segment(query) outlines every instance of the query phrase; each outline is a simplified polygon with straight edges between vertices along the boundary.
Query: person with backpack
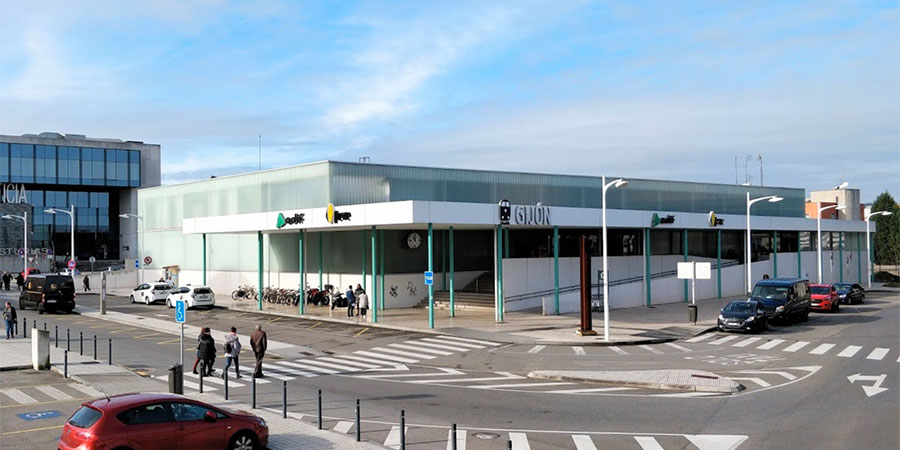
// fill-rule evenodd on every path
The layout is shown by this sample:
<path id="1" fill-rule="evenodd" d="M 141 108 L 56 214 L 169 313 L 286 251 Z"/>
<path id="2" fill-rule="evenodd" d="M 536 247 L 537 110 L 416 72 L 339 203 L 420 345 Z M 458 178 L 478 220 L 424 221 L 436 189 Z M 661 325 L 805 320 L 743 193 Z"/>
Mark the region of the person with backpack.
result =
<path id="1" fill-rule="evenodd" d="M 238 336 L 236 332 L 236 327 L 230 327 L 230 333 L 226 334 L 224 348 L 226 358 L 226 362 L 223 370 L 222 377 L 223 378 L 227 377 L 227 372 L 233 361 L 235 368 L 235 378 L 242 378 L 239 369 L 239 356 L 241 349 L 241 344 Z"/>
<path id="2" fill-rule="evenodd" d="M 363 290 L 358 296 L 357 302 L 358 304 L 359 314 L 363 321 L 366 321 L 366 317 L 369 302 L 367 294 Z"/>
<path id="3" fill-rule="evenodd" d="M 347 305 L 347 314 L 348 318 L 352 318 L 354 316 L 354 312 L 356 301 L 354 291 L 352 285 L 349 285 L 346 293 Z"/>

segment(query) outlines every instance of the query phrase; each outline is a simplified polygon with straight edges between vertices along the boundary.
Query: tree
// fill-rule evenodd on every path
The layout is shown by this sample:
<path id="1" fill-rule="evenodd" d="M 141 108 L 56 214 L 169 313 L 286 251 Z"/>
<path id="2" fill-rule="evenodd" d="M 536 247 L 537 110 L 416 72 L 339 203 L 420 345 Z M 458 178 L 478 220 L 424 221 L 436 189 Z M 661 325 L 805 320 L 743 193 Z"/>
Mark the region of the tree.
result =
<path id="1" fill-rule="evenodd" d="M 871 208 L 871 212 L 882 211 L 889 211 L 893 213 L 890 216 L 880 215 L 872 217 L 872 221 L 876 224 L 876 231 L 873 238 L 873 250 L 874 254 L 873 261 L 877 264 L 881 265 L 900 264 L 900 208 L 893 197 L 886 191 L 877 197 Z"/>

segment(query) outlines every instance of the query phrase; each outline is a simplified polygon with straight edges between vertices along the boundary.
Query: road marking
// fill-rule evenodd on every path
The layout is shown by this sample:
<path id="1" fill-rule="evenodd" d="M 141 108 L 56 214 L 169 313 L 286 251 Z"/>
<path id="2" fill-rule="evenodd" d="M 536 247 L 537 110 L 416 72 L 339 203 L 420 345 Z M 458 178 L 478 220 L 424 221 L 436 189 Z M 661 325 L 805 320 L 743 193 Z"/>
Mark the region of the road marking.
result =
<path id="1" fill-rule="evenodd" d="M 334 426 L 333 431 L 343 434 L 347 434 L 352 427 L 353 427 L 354 423 L 349 421 L 340 421 Z"/>
<path id="2" fill-rule="evenodd" d="M 720 345 L 735 339 L 737 339 L 737 336 L 732 335 L 730 336 L 726 336 L 722 338 L 712 342 L 710 342 L 710 345 Z"/>
<path id="3" fill-rule="evenodd" d="M 387 345 L 390 347 L 395 347 L 403 349 L 430 353 L 439 355 L 444 356 L 451 355 L 454 353 L 445 351 L 433 349 L 429 349 L 417 346 L 398 343 L 394 343 Z"/>
<path id="4" fill-rule="evenodd" d="M 888 388 L 882 388 L 881 386 L 887 376 L 886 374 L 876 375 L 863 375 L 859 373 L 847 377 L 851 384 L 855 383 L 857 381 L 876 381 L 872 386 L 862 386 L 868 398 L 879 393 L 889 390 Z"/>
<path id="5" fill-rule="evenodd" d="M 835 345 L 836 344 L 824 343 L 809 352 L 811 354 L 821 355 L 827 352 L 832 349 Z"/>
<path id="6" fill-rule="evenodd" d="M 597 450 L 597 449 L 589 435 L 572 435 L 572 438 L 575 444 L 577 450 Z"/>
<path id="7" fill-rule="evenodd" d="M 322 325 L 325 322 L 317 322 L 317 323 L 311 326 L 307 327 L 307 329 L 312 329 Z"/>
<path id="8" fill-rule="evenodd" d="M 3 432 L 2 435 L 9 435 L 25 433 L 31 432 L 44 431 L 48 430 L 55 429 L 63 428 L 64 425 L 59 425 L 55 426 L 52 426 L 37 428 L 7 432 Z"/>
<path id="9" fill-rule="evenodd" d="M 752 337 L 743 340 L 734 344 L 733 343 L 733 347 L 745 347 L 750 345 L 762 339 L 758 337 Z"/>
<path id="10" fill-rule="evenodd" d="M 852 357 L 862 348 L 861 346 L 849 345 L 848 346 L 836 356 L 840 357 L 844 357 L 847 358 Z"/>
<path id="11" fill-rule="evenodd" d="M 391 354 L 395 354 L 399 355 L 428 360 L 437 358 L 435 357 L 437 356 L 418 353 L 414 353 L 385 347 L 375 347 L 370 350 L 381 352 L 386 352 Z"/>
<path id="12" fill-rule="evenodd" d="M 684 341 L 690 343 L 694 343 L 702 341 L 715 335 L 711 334 L 707 333 L 708 334 L 703 334 Z"/>
<path id="13" fill-rule="evenodd" d="M 805 341 L 799 341 L 783 349 L 782 351 L 789 352 L 795 352 L 809 344 L 809 342 Z"/>
<path id="14" fill-rule="evenodd" d="M 684 392 L 686 393 L 666 394 L 657 394 L 652 396 L 657 397 L 682 398 L 704 397 L 709 396 L 713 396 L 722 395 L 721 393 L 713 392 Z"/>
<path id="15" fill-rule="evenodd" d="M 466 450 L 466 446 L 467 430 L 457 429 L 456 434 L 456 450 Z M 447 450 L 451 450 L 454 448 L 452 444 L 453 442 L 453 429 L 448 430 L 448 435 Z"/>
<path id="16" fill-rule="evenodd" d="M 369 358 L 351 354 L 346 355 L 339 355 L 335 358 L 344 359 L 348 359 L 357 360 L 369 363 L 376 364 L 379 366 L 391 366 L 397 363 L 395 362 L 377 358 Z"/>
<path id="17" fill-rule="evenodd" d="M 690 352 L 691 350 L 687 348 L 674 343 L 665 343 L 665 345 L 666 345 L 679 350 L 683 352 Z"/>
<path id="18" fill-rule="evenodd" d="M 361 369 L 372 369 L 380 367 L 380 365 L 376 365 L 365 363 L 353 361 L 344 360 L 336 358 L 330 357 L 322 357 L 315 360 L 310 360 L 321 364 L 320 360 L 321 361 L 336 362 L 336 363 L 345 364 L 353 366 L 357 366 Z"/>
<path id="19" fill-rule="evenodd" d="M 606 388 L 598 388 L 580 389 L 560 390 L 544 391 L 548 393 L 573 394 L 587 393 L 600 392 L 611 392 L 631 390 L 635 390 L 637 388 L 621 387 L 610 387 Z"/>
<path id="20" fill-rule="evenodd" d="M 451 379 L 429 380 L 417 380 L 410 382 L 417 384 L 447 383 L 467 382 L 486 381 L 508 380 L 511 379 L 522 379 L 526 377 L 509 374 L 513 376 L 470 378 Z"/>
<path id="21" fill-rule="evenodd" d="M 526 353 L 533 354 L 540 352 L 542 350 L 547 347 L 544 345 L 537 345 L 535 346 Z"/>
<path id="22" fill-rule="evenodd" d="M 417 360 L 403 357 L 392 355 L 388 355 L 381 353 L 377 353 L 366 351 L 359 350 L 353 353 L 355 354 L 387 360 L 396 362 L 409 363 L 414 363 L 419 361 Z"/>
<path id="23" fill-rule="evenodd" d="M 375 374 L 355 375 L 360 377 L 375 378 L 379 379 L 386 378 L 400 378 L 419 377 L 442 376 L 465 375 L 465 373 L 456 369 L 442 368 L 437 368 L 442 372 L 432 373 L 397 374 Z"/>
<path id="24" fill-rule="evenodd" d="M 663 354 L 663 352 L 651 347 L 648 345 L 639 345 L 639 347 L 644 349 L 652 353 L 657 354 Z"/>
<path id="25" fill-rule="evenodd" d="M 743 370 L 738 372 L 742 374 L 774 374 L 779 375 L 789 380 L 794 380 L 798 377 L 788 372 L 769 370 Z"/>
<path id="26" fill-rule="evenodd" d="M 573 346 L 572 349 L 576 355 L 586 355 L 586 353 L 583 347 L 577 346 Z"/>
<path id="27" fill-rule="evenodd" d="M 222 386 L 224 386 L 224 380 L 217 376 L 204 376 L 204 384 L 210 383 Z M 234 377 L 230 377 L 228 384 L 230 388 L 237 387 L 243 387 L 245 384 L 235 381 Z M 184 374 L 185 377 L 189 377 L 196 380 L 199 380 L 199 375 L 196 375 L 190 372 Z"/>
<path id="28" fill-rule="evenodd" d="M 71 400 L 73 397 L 51 386 L 37 386 L 36 389 L 52 398 L 56 400 Z"/>
<path id="29" fill-rule="evenodd" d="M 33 407 L 39 405 L 55 404 L 57 403 L 75 401 L 85 401 L 94 399 L 96 396 L 91 397 L 75 398 L 71 400 L 56 400 L 50 401 L 25 404 L 0 405 L 0 409 L 4 409 L 16 407 Z"/>
<path id="30" fill-rule="evenodd" d="M 655 438 L 647 436 L 634 436 L 634 438 L 643 450 L 664 450 L 662 446 L 657 442 Z"/>
<path id="31" fill-rule="evenodd" d="M 461 342 L 450 342 L 442 341 L 438 339 L 430 338 L 424 338 L 419 341 L 432 342 L 438 344 L 444 345 L 453 344 L 460 347 L 457 348 L 478 349 L 482 349 L 486 346 L 471 343 Z"/>
<path id="32" fill-rule="evenodd" d="M 487 346 L 499 346 L 503 344 L 494 342 L 476 339 L 467 338 L 454 336 L 443 335 L 442 337 L 449 340 L 465 342 L 484 345 Z"/>
<path id="33" fill-rule="evenodd" d="M 364 328 L 360 331 L 355 334 L 354 333 L 354 337 L 358 337 L 364 333 L 369 330 L 368 326 L 367 328 Z"/>
<path id="34" fill-rule="evenodd" d="M 280 361 L 277 363 L 270 363 L 268 366 L 280 371 L 291 374 L 306 377 L 311 377 L 316 376 L 319 374 L 324 374 L 328 375 L 333 374 L 340 373 L 340 371 L 330 369 L 311 366 L 305 364 L 286 361 Z"/>
<path id="35" fill-rule="evenodd" d="M 282 320 L 284 318 L 280 317 L 275 317 L 275 318 L 268 320 L 264 323 L 269 324 L 274 323 Z"/>
<path id="36" fill-rule="evenodd" d="M 545 383 L 526 383 L 504 384 L 498 385 L 476 386 L 470 386 L 470 388 L 479 389 L 509 388 L 514 387 L 531 387 L 554 386 L 571 385 L 575 383 L 565 382 L 547 382 Z"/>
<path id="37" fill-rule="evenodd" d="M 2 393 L 14 400 L 16 402 L 22 404 L 28 404 L 37 403 L 37 400 L 18 389 L 11 388 L 9 389 L 0 390 L 0 393 Z"/>
<path id="38" fill-rule="evenodd" d="M 771 384 L 759 378 L 751 377 L 728 377 L 730 380 L 735 381 L 739 380 L 742 381 L 747 381 L 752 382 L 762 387 L 770 387 Z"/>
<path id="39" fill-rule="evenodd" d="M 79 384 L 68 384 L 67 386 L 71 388 L 79 391 L 89 396 L 96 397 L 103 395 L 101 392 L 90 386 Z"/>
<path id="40" fill-rule="evenodd" d="M 412 344 L 424 346 L 431 348 L 434 348 L 456 352 L 465 352 L 471 349 L 466 348 L 452 347 L 454 346 L 432 343 L 433 342 L 411 341 L 407 341 L 406 344 Z"/>
<path id="41" fill-rule="evenodd" d="M 768 342 L 757 347 L 757 349 L 768 350 L 773 348 L 785 342 L 785 340 L 781 339 L 775 339 Z"/>
<path id="42" fill-rule="evenodd" d="M 140 335 L 133 337 L 136 339 L 146 339 L 152 337 L 157 337 L 162 335 L 160 333 L 152 332 L 154 333 L 149 333 Z"/>
<path id="43" fill-rule="evenodd" d="M 621 355 L 628 355 L 628 352 L 627 352 L 616 346 L 609 346 L 608 348 L 613 351 Z"/>
<path id="44" fill-rule="evenodd" d="M 390 431 L 387 436 L 383 444 L 386 447 L 392 448 L 396 450 L 400 448 L 400 426 L 392 426 Z M 405 427 L 404 431 L 408 431 L 408 427 Z"/>
<path id="45" fill-rule="evenodd" d="M 865 359 L 874 360 L 881 360 L 888 354 L 890 349 L 886 348 L 875 348 Z"/>
<path id="46" fill-rule="evenodd" d="M 157 345 L 178 344 L 180 342 L 180 338 L 177 338 L 173 339 L 156 342 Z"/>
<path id="47" fill-rule="evenodd" d="M 699 449 L 722 450 L 736 450 L 744 441 L 748 439 L 748 436 L 738 435 L 685 435 L 683 436 Z"/>
<path id="48" fill-rule="evenodd" d="M 327 368 L 331 368 L 346 372 L 355 372 L 363 370 L 364 368 L 354 366 L 349 364 L 339 364 L 331 363 L 314 359 L 305 359 L 301 360 L 296 360 L 297 362 L 305 364 L 310 364 L 314 367 L 323 366 Z M 376 368 L 376 367 L 369 365 L 365 365 L 365 368 Z M 355 363 L 358 364 L 363 364 L 361 363 Z"/>
<path id="49" fill-rule="evenodd" d="M 509 438 L 512 443 L 512 448 L 519 450 L 530 450 L 530 446 L 527 437 L 526 433 L 519 433 L 509 432 Z"/>

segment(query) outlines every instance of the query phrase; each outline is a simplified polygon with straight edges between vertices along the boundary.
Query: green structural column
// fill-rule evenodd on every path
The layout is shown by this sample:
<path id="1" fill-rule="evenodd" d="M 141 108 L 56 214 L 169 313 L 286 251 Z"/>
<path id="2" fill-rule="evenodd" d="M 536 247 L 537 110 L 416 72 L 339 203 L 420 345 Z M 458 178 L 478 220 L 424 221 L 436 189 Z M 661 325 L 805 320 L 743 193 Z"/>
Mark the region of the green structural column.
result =
<path id="1" fill-rule="evenodd" d="M 844 270 L 843 247 L 843 232 L 839 232 L 839 273 L 840 273 L 839 277 L 840 283 L 844 283 Z"/>
<path id="2" fill-rule="evenodd" d="M 503 241 L 504 243 L 503 248 L 503 252 L 504 258 L 509 258 L 509 233 L 510 231 L 508 227 L 504 229 L 504 237 Z"/>
<path id="3" fill-rule="evenodd" d="M 862 278 L 861 265 L 861 233 L 854 233 L 857 237 L 856 241 L 857 247 L 858 279 L 858 283 L 862 284 L 863 282 Z"/>
<path id="4" fill-rule="evenodd" d="M 258 310 L 262 310 L 263 294 L 264 287 L 263 284 L 263 260 L 263 235 L 261 231 L 258 231 L 258 299 Z"/>
<path id="5" fill-rule="evenodd" d="M 555 314 L 559 316 L 560 310 L 559 281 L 559 230 L 558 226 L 553 226 L 553 238 L 554 272 L 554 292 L 555 310 Z"/>
<path id="6" fill-rule="evenodd" d="M 385 274 L 384 252 L 384 230 L 379 230 L 379 236 L 380 246 L 379 259 L 380 281 L 380 297 L 379 295 L 380 304 L 375 305 L 376 308 L 384 309 L 385 299 L 385 279 L 384 272 Z"/>
<path id="7" fill-rule="evenodd" d="M 778 231 L 774 231 L 773 244 L 773 277 L 778 278 Z"/>
<path id="8" fill-rule="evenodd" d="M 722 231 L 717 229 L 717 298 L 721 299 L 722 297 L 721 267 L 721 261 L 722 239 Z"/>
<path id="9" fill-rule="evenodd" d="M 442 263 L 441 268 L 442 278 L 442 282 L 441 291 L 447 291 L 447 233 L 445 230 L 441 230 L 442 246 Z"/>
<path id="10" fill-rule="evenodd" d="M 377 245 L 376 226 L 371 226 L 371 243 L 372 275 L 372 294 L 370 297 L 372 304 L 377 305 L 378 299 L 377 274 Z M 377 323 L 377 308 L 373 308 L 371 304 L 369 307 L 372 311 L 372 320 Z"/>
<path id="11" fill-rule="evenodd" d="M 433 273 L 433 227 L 432 223 L 428 223 L 428 271 Z M 429 328 L 434 329 L 434 293 L 433 284 L 428 285 L 429 323 Z"/>
<path id="12" fill-rule="evenodd" d="M 204 286 L 207 284 L 207 260 L 206 239 L 206 235 L 204 232 L 202 235 L 202 241 L 203 261 L 203 265 L 202 282 Z"/>
<path id="13" fill-rule="evenodd" d="M 304 263 L 305 259 L 304 250 L 304 244 L 305 230 L 301 229 L 299 233 L 298 254 L 299 291 L 299 312 L 301 315 L 305 314 L 305 305 L 306 301 L 305 290 L 305 270 Z"/>
<path id="14" fill-rule="evenodd" d="M 454 278 L 454 233 L 453 226 L 449 226 L 449 270 L 450 274 L 449 287 L 450 315 L 451 317 L 455 317 L 455 299 L 454 284 L 455 286 Z"/>
<path id="15" fill-rule="evenodd" d="M 683 232 L 683 258 L 684 262 L 688 262 L 688 231 L 686 228 Z M 684 303 L 689 303 L 689 284 L 687 278 L 683 283 L 683 291 Z"/>
<path id="16" fill-rule="evenodd" d="M 797 265 L 798 267 L 797 272 L 797 276 L 798 278 L 802 278 L 802 270 L 801 266 L 802 256 L 800 237 L 800 232 L 797 233 L 798 238 L 797 245 Z"/>
<path id="17" fill-rule="evenodd" d="M 646 295 L 645 302 L 646 306 L 650 306 L 652 303 L 652 299 L 651 290 L 652 282 L 650 240 L 650 230 L 645 228 L 644 231 L 644 256 L 645 260 L 646 282 Z"/>
<path id="18" fill-rule="evenodd" d="M 361 272 L 362 276 L 362 286 L 363 290 L 367 290 L 366 275 L 366 230 L 361 230 L 362 242 L 361 249 L 362 249 L 361 253 L 362 257 L 362 268 Z"/>
<path id="19" fill-rule="evenodd" d="M 318 248 L 318 272 L 319 286 L 320 292 L 323 288 L 323 250 L 324 238 L 323 240 L 324 233 L 319 231 Z"/>

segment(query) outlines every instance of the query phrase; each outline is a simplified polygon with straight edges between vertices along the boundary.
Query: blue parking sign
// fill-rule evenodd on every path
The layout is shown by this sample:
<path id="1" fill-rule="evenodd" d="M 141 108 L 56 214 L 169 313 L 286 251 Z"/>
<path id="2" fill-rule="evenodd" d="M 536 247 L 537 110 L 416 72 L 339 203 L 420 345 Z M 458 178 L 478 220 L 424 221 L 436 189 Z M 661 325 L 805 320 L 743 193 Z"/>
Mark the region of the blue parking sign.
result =
<path id="1" fill-rule="evenodd" d="M 27 421 L 46 419 L 54 418 L 61 416 L 61 411 L 43 411 L 41 412 L 35 412 L 16 414 L 21 419 Z"/>
<path id="2" fill-rule="evenodd" d="M 425 272 L 424 273 L 424 279 L 425 285 L 433 285 L 433 272 L 431 271 L 427 271 Z"/>
<path id="3" fill-rule="evenodd" d="M 175 319 L 177 323 L 185 323 L 186 315 L 186 302 L 183 300 L 176 300 L 175 305 Z"/>

